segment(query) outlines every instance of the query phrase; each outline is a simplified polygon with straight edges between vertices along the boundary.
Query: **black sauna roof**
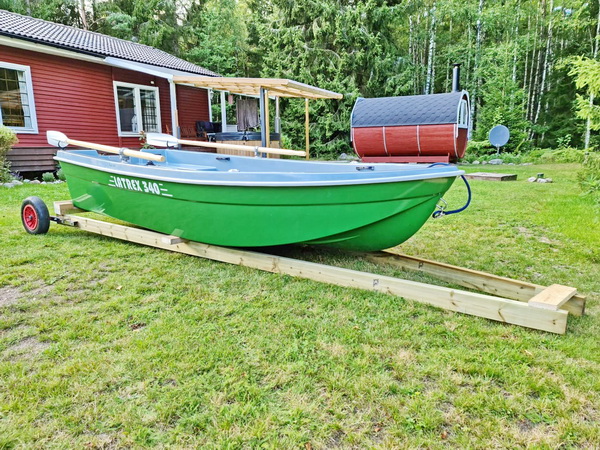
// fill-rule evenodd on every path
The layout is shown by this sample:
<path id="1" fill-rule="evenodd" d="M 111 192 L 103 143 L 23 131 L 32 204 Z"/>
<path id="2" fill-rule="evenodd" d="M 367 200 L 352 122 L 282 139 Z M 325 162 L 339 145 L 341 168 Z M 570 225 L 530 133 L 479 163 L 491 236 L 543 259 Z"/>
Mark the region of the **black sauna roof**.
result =
<path id="1" fill-rule="evenodd" d="M 366 127 L 389 126 L 442 124 L 457 123 L 458 106 L 461 99 L 467 95 L 466 91 L 438 94 L 374 98 L 358 98 L 353 109 L 351 120 L 351 127 Z"/>

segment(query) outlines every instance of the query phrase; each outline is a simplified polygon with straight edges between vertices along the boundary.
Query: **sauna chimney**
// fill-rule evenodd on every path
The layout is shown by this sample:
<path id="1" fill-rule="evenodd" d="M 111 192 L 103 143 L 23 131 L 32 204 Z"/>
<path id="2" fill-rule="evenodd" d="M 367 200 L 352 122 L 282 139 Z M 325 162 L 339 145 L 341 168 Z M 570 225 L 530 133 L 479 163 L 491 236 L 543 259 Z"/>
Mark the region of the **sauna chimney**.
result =
<path id="1" fill-rule="evenodd" d="M 460 90 L 460 68 L 461 64 L 459 63 L 454 63 L 453 66 L 452 91 L 453 92 L 459 92 Z"/>

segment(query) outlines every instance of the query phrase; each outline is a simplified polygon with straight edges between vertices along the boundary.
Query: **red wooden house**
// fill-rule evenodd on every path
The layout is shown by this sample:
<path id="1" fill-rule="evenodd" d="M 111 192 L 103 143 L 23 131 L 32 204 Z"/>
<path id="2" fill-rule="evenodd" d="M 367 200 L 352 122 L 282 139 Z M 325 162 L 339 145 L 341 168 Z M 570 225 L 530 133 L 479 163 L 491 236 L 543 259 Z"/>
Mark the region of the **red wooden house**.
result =
<path id="1" fill-rule="evenodd" d="M 208 90 L 174 83 L 172 77 L 183 75 L 218 76 L 213 72 L 188 62 L 155 48 L 71 27 L 0 10 L 0 123 L 17 131 L 19 142 L 9 153 L 12 169 L 21 172 L 50 170 L 54 168 L 53 155 L 56 149 L 48 146 L 46 139 L 46 130 L 58 130 L 75 139 L 122 147 L 140 148 L 140 131 L 171 132 L 183 127 L 192 128 L 197 121 L 210 121 L 210 103 Z"/>

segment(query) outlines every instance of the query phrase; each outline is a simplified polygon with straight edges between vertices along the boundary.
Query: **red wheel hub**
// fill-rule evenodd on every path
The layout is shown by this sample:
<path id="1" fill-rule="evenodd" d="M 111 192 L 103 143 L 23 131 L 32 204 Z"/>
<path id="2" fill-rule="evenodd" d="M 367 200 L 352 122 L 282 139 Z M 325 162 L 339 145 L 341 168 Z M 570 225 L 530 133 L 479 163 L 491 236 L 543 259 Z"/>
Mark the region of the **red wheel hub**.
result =
<path id="1" fill-rule="evenodd" d="M 36 211 L 34 207 L 30 205 L 26 205 L 23 210 L 23 219 L 24 223 L 29 230 L 33 230 L 37 227 L 39 219 Z"/>

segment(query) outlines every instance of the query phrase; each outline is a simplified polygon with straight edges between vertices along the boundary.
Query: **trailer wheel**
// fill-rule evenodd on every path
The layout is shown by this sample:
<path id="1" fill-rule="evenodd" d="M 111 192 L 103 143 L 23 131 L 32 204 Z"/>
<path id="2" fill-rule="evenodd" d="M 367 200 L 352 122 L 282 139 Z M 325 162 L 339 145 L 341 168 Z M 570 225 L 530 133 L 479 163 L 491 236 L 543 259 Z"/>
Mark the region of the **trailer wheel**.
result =
<path id="1" fill-rule="evenodd" d="M 39 197 L 31 196 L 24 200 L 21 207 L 21 215 L 22 223 L 26 231 L 31 234 L 44 234 L 48 232 L 50 224 L 50 217 L 48 209 L 46 205 Z"/>

